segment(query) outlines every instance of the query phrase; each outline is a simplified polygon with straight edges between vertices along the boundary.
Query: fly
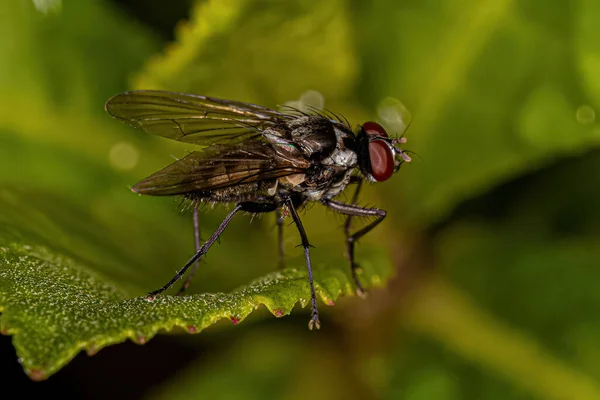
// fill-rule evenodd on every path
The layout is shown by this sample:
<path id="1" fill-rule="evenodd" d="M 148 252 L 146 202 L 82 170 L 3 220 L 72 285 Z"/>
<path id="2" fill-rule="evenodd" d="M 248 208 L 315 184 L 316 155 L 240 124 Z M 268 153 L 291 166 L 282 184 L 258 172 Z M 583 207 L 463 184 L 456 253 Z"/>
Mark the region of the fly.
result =
<path id="1" fill-rule="evenodd" d="M 407 139 L 389 137 L 385 129 L 377 122 L 366 122 L 354 131 L 347 120 L 329 112 L 316 110 L 306 111 L 289 107 L 280 111 L 252 104 L 197 95 L 163 91 L 144 90 L 120 93 L 107 101 L 105 108 L 112 116 L 132 126 L 162 137 L 206 147 L 178 160 L 134 185 L 132 190 L 138 194 L 161 196 L 182 196 L 194 203 L 194 224 L 196 252 L 174 277 L 162 287 L 148 294 L 147 300 L 151 301 L 168 289 L 192 267 L 188 277 L 178 293 L 182 294 L 188 286 L 201 258 L 221 235 L 235 215 L 241 211 L 252 213 L 275 212 L 278 228 L 280 266 L 283 265 L 283 220 L 290 215 L 299 232 L 307 266 L 312 306 L 309 328 L 321 328 L 312 275 L 309 240 L 297 211 L 308 203 L 317 202 L 345 216 L 346 253 L 358 294 L 365 294 L 357 274 L 358 266 L 354 258 L 354 243 L 385 219 L 386 211 L 378 208 L 365 208 L 357 205 L 358 195 L 364 181 L 381 182 L 390 178 L 410 156 L 399 147 Z M 198 205 L 203 202 L 233 204 L 233 208 L 210 237 L 200 245 L 198 222 Z M 333 200 L 350 184 L 357 184 L 351 204 Z M 360 230 L 351 233 L 351 217 L 371 217 L 372 221 Z"/>

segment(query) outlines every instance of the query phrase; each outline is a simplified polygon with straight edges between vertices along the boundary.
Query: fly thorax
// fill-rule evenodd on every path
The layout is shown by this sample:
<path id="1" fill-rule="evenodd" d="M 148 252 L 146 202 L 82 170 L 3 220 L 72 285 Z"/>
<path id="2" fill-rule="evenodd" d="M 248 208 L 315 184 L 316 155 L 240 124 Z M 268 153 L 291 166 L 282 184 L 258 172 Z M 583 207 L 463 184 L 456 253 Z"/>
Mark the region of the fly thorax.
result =
<path id="1" fill-rule="evenodd" d="M 291 121 L 288 125 L 290 132 L 291 140 L 295 146 L 299 148 L 307 159 L 318 162 L 329 156 L 335 150 L 337 143 L 337 137 L 332 122 L 321 116 L 302 116 Z"/>
<path id="2" fill-rule="evenodd" d="M 353 168 L 357 166 L 357 156 L 355 152 L 351 150 L 347 149 L 342 149 L 338 148 L 333 151 L 331 155 L 322 161 L 322 164 L 327 165 L 345 167 L 349 168 Z"/>
<path id="3" fill-rule="evenodd" d="M 336 137 L 336 148 L 329 156 L 320 162 L 325 165 L 345 167 L 348 168 L 353 168 L 357 166 L 358 158 L 355 150 L 354 135 L 341 129 L 337 126 L 335 126 L 334 130 Z"/>

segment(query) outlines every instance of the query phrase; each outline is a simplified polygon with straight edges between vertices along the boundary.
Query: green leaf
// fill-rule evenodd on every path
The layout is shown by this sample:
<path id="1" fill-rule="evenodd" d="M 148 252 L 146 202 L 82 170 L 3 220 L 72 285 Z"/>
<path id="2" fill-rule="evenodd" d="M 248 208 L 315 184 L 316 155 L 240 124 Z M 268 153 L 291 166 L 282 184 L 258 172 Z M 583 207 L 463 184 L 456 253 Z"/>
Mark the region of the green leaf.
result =
<path id="1" fill-rule="evenodd" d="M 208 293 L 181 297 L 162 295 L 152 303 L 131 294 L 139 291 L 138 285 L 133 285 L 124 260 L 128 255 L 115 251 L 115 244 L 105 239 L 102 244 L 103 223 L 88 217 L 85 222 L 93 224 L 96 235 L 89 231 L 65 248 L 61 248 L 62 229 L 68 230 L 75 237 L 75 220 L 60 217 L 59 205 L 52 211 L 56 221 L 34 209 L 26 209 L 15 193 L 3 190 L 0 197 L 0 209 L 9 211 L 0 213 L 0 304 L 2 333 L 14 335 L 13 341 L 26 372 L 35 380 L 44 379 L 55 372 L 83 349 L 93 354 L 103 347 L 129 339 L 143 344 L 161 330 L 171 331 L 177 326 L 195 334 L 222 319 L 229 319 L 235 324 L 243 320 L 256 308 L 263 304 L 277 317 L 288 315 L 297 302 L 303 307 L 311 302 L 306 270 L 303 263 L 294 263 L 297 267 L 275 272 L 258 279 L 231 293 Z M 332 306 L 339 296 L 355 293 L 347 263 L 342 259 L 335 264 L 315 263 L 314 271 L 316 291 L 323 303 Z M 369 287 L 381 285 L 392 271 L 390 263 L 380 251 L 368 251 L 370 257 L 362 263 L 363 273 L 360 278 Z M 19 213 L 36 215 L 38 221 L 48 221 L 25 231 L 19 227 L 23 220 Z M 118 281 L 109 279 L 102 271 L 108 271 L 104 264 L 125 269 Z M 69 214 L 81 216 L 86 213 L 72 205 L 62 211 L 63 216 Z M 54 240 L 43 237 L 51 232 L 47 229 L 58 223 L 65 226 L 55 227 Z M 96 254 L 95 262 L 75 261 Z M 15 217 L 13 213 L 15 202 L 20 203 Z M 84 248 L 81 257 L 72 252 Z M 106 246 L 113 246 L 107 252 Z"/>

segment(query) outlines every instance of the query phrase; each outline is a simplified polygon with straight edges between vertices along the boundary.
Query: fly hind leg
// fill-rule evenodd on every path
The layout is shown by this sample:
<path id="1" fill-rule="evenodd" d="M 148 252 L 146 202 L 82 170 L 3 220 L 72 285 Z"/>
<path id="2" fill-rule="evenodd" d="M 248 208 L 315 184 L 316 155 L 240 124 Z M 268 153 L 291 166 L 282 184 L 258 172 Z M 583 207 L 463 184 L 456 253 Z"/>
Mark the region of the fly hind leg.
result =
<path id="1" fill-rule="evenodd" d="M 200 240 L 201 242 L 199 227 L 199 222 L 198 213 L 199 203 L 197 200 L 194 205 L 193 214 L 194 235 L 195 247 L 197 253 L 200 249 Z M 196 271 L 199 266 L 200 261 L 199 260 L 194 263 L 191 271 L 186 280 L 177 293 L 178 296 L 182 296 L 185 291 L 189 286 L 194 275 Z"/>
<path id="2" fill-rule="evenodd" d="M 357 288 L 357 294 L 361 297 L 365 297 L 365 292 L 358 278 L 357 272 L 359 267 L 354 258 L 354 244 L 355 240 L 353 239 L 350 231 L 351 227 L 352 215 L 348 215 L 346 221 L 344 225 L 344 230 L 346 241 L 346 256 L 350 264 L 352 276 Z M 362 186 L 363 180 L 360 178 L 356 178 L 353 183 L 357 184 L 352 200 L 351 204 L 356 205 L 358 201 L 358 197 Z"/>
<path id="3" fill-rule="evenodd" d="M 285 257 L 284 245 L 284 241 L 283 226 L 284 218 L 281 207 L 276 210 L 276 220 L 278 231 L 278 252 L 279 250 L 278 267 L 279 269 L 283 269 L 285 266 L 284 255 Z"/>
<path id="4" fill-rule="evenodd" d="M 207 253 L 210 248 L 223 232 L 231 221 L 236 213 L 242 209 L 242 205 L 238 203 L 234 208 L 224 219 L 216 230 L 177 274 L 166 284 L 162 287 L 148 294 L 145 298 L 149 301 L 153 301 L 156 297 L 158 295 L 170 288 L 175 282 L 181 278 L 190 267 L 200 259 L 203 255 Z"/>

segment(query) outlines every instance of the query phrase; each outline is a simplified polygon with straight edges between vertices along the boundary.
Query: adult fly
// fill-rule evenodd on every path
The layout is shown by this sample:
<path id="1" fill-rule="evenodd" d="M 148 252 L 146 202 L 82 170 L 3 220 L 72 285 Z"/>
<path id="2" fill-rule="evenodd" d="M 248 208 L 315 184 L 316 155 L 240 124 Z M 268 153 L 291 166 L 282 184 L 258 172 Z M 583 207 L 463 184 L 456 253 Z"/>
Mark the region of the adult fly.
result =
<path id="1" fill-rule="evenodd" d="M 354 253 L 354 244 L 384 219 L 387 213 L 382 209 L 357 206 L 359 191 L 364 181 L 379 182 L 389 179 L 404 163 L 412 160 L 400 147 L 406 138 L 391 138 L 381 125 L 375 122 L 366 122 L 354 131 L 346 119 L 330 112 L 313 109 L 305 110 L 288 107 L 279 111 L 252 104 L 191 94 L 149 90 L 122 92 L 108 100 L 105 108 L 114 117 L 130 125 L 159 136 L 204 147 L 187 155 L 137 183 L 131 190 L 139 194 L 161 196 L 182 196 L 193 203 L 196 252 L 174 277 L 162 287 L 147 295 L 150 301 L 169 288 L 192 267 L 188 277 L 177 294 L 182 294 L 189 284 L 200 259 L 221 235 L 235 215 L 241 211 L 252 213 L 276 212 L 279 235 L 280 265 L 283 258 L 283 220 L 290 215 L 299 232 L 307 266 L 312 306 L 309 329 L 320 328 L 320 324 L 312 274 L 309 239 L 297 211 L 309 202 L 317 202 L 345 216 L 346 253 L 358 294 L 365 292 L 358 277 Z M 233 208 L 210 237 L 200 245 L 198 226 L 198 205 L 203 202 L 234 204 Z M 334 200 L 349 184 L 357 184 L 351 203 Z M 370 223 L 355 232 L 351 232 L 351 217 L 372 217 Z"/>

